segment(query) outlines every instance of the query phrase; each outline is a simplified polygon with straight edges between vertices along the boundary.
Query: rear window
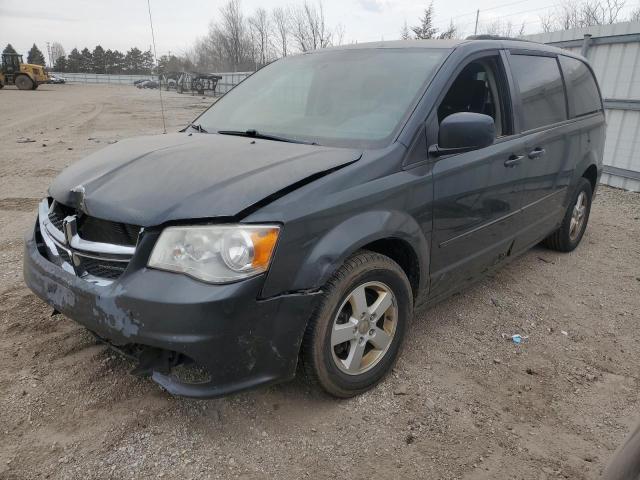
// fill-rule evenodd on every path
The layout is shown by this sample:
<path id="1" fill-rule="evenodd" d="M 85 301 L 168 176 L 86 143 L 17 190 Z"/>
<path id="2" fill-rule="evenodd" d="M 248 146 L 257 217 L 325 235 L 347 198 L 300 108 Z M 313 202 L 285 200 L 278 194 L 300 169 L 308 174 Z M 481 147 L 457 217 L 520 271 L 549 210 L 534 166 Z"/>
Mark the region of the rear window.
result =
<path id="1" fill-rule="evenodd" d="M 566 120 L 566 103 L 564 87 L 557 60 L 553 57 L 526 55 L 511 55 L 510 62 L 513 76 L 519 88 L 522 105 L 523 130 L 529 130 Z"/>
<path id="2" fill-rule="evenodd" d="M 579 60 L 570 57 L 560 56 L 560 61 L 568 88 L 569 96 L 569 105 L 571 116 L 576 117 L 600 111 L 602 107 L 600 96 L 597 85 L 592 73 L 585 63 Z"/>

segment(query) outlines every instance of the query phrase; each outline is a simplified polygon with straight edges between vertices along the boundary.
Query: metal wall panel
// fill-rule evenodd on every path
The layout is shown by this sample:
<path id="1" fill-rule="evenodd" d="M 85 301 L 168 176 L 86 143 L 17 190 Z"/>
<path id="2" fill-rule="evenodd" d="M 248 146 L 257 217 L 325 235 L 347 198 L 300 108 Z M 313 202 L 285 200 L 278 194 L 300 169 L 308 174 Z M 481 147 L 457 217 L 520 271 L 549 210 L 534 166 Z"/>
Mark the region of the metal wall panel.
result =
<path id="1" fill-rule="evenodd" d="M 587 50 L 587 57 L 593 68 L 599 83 L 606 106 L 607 124 L 607 137 L 604 154 L 605 173 L 600 182 L 616 187 L 640 192 L 640 141 L 638 137 L 640 133 L 640 22 L 625 22 L 620 24 L 598 26 L 526 36 L 528 40 L 557 45 L 575 53 L 581 52 L 585 34 L 590 34 L 592 39 Z"/>

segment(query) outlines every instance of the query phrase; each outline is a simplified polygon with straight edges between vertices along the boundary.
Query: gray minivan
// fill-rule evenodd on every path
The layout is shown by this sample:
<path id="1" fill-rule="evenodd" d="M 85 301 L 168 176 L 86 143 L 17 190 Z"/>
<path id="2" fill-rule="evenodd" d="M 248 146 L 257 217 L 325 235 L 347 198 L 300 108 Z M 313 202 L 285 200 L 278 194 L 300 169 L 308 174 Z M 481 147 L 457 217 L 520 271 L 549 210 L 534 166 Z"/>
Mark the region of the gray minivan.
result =
<path id="1" fill-rule="evenodd" d="M 367 390 L 381 380 L 395 362 L 415 307 L 441 301 L 541 242 L 564 253 L 575 249 L 583 235 L 602 168 L 605 122 L 602 99 L 593 72 L 584 58 L 550 46 L 506 39 L 475 39 L 361 44 L 306 53 L 274 62 L 245 80 L 179 133 L 127 139 L 93 154 L 62 171 L 39 206 L 38 219 L 25 238 L 24 277 L 29 287 L 56 310 L 84 325 L 100 339 L 139 362 L 136 372 L 149 376 L 171 393 L 195 397 L 212 397 L 293 378 L 299 365 L 309 378 L 334 396 L 347 397 Z"/>

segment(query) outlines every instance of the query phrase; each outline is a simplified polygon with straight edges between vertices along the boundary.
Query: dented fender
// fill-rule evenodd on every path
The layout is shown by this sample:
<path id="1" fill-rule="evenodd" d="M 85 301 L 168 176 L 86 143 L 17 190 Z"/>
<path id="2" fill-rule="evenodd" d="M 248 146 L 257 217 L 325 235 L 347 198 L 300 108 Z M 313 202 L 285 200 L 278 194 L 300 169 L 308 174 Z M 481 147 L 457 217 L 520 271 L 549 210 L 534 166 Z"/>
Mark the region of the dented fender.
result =
<path id="1" fill-rule="evenodd" d="M 420 227 L 414 218 L 404 212 L 392 210 L 374 210 L 355 215 L 335 226 L 316 242 L 306 261 L 296 276 L 294 285 L 305 285 L 309 288 L 319 287 L 325 284 L 336 270 L 344 263 L 348 256 L 364 246 L 377 240 L 386 239 L 398 239 L 404 241 L 412 248 L 418 259 L 422 279 L 427 278 L 428 266 L 428 243 Z"/>

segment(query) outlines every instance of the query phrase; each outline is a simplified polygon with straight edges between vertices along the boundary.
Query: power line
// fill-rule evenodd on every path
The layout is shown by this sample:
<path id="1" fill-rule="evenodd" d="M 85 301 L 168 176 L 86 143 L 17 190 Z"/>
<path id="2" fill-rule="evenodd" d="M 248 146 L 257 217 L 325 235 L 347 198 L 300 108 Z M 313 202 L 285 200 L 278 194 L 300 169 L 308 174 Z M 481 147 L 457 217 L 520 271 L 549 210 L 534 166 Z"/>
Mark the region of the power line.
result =
<path id="1" fill-rule="evenodd" d="M 498 19 L 506 18 L 544 10 L 549 10 L 555 7 L 558 7 L 562 4 L 558 3 L 554 3 L 541 7 L 536 7 L 538 8 L 524 10 L 507 14 L 500 15 Z M 488 23 L 497 20 L 494 16 L 491 20 L 481 20 L 478 22 L 475 20 L 456 25 L 459 29 L 463 29 L 468 26 L 472 26 L 477 23 L 480 25 Z M 480 13 L 481 14 L 485 12 L 485 10 L 481 10 Z"/>

